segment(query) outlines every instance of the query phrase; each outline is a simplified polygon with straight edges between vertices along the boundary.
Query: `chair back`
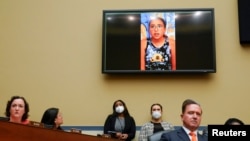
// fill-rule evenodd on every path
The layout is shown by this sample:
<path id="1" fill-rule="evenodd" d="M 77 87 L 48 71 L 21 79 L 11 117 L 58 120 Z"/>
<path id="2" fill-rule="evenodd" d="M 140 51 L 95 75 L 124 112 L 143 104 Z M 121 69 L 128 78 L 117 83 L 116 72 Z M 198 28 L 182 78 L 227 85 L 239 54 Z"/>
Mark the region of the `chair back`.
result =
<path id="1" fill-rule="evenodd" d="M 159 141 L 161 137 L 162 134 L 165 133 L 172 131 L 173 130 L 163 130 L 165 131 L 160 131 L 155 133 L 148 137 L 148 141 Z"/>

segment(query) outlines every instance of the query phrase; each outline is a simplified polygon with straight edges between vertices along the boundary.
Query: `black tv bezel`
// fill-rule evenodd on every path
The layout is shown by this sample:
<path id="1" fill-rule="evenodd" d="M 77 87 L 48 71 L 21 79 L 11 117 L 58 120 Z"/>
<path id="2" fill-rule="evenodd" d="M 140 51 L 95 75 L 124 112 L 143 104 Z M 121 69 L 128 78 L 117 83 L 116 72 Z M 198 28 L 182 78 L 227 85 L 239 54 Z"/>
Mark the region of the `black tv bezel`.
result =
<path id="1" fill-rule="evenodd" d="M 211 73 L 216 73 L 216 54 L 215 35 L 215 15 L 214 8 L 180 8 L 178 9 L 126 9 L 120 10 L 122 9 L 103 10 L 102 17 L 103 18 L 102 21 L 102 73 L 105 74 L 168 74 L 179 73 L 183 74 L 190 73 L 200 74 L 200 73 L 204 74 Z M 213 69 L 197 69 L 191 70 L 193 69 L 183 70 L 177 70 L 179 69 L 173 70 L 165 70 L 164 71 L 152 70 L 108 70 L 105 68 L 106 60 L 106 53 L 105 36 L 105 25 L 106 17 L 105 17 L 107 13 L 133 13 L 133 12 L 137 13 L 156 12 L 194 12 L 196 11 L 210 11 L 212 16 L 211 20 L 212 28 L 212 50 L 213 58 L 212 56 L 213 62 Z"/>

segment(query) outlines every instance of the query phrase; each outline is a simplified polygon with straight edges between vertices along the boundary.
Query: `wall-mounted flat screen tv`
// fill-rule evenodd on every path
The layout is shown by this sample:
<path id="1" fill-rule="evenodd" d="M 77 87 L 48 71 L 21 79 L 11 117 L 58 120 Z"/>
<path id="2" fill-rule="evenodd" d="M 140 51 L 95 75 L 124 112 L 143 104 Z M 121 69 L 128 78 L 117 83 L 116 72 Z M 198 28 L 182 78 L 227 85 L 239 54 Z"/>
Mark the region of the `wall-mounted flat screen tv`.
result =
<path id="1" fill-rule="evenodd" d="M 214 8 L 203 8 L 201 9 L 165 9 L 131 10 L 103 10 L 102 46 L 102 73 L 181 73 L 216 73 L 216 68 L 215 33 Z"/>

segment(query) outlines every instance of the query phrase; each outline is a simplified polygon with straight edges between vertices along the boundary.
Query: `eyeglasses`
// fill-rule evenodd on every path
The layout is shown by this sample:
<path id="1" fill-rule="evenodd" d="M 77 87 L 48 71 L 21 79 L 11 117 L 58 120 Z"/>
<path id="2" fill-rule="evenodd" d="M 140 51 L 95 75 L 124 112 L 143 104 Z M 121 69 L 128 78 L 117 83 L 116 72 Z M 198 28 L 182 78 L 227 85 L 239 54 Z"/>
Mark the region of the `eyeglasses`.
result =
<path id="1" fill-rule="evenodd" d="M 150 25 L 150 29 L 157 29 L 155 28 L 160 29 L 161 29 L 165 26 L 161 25 Z"/>

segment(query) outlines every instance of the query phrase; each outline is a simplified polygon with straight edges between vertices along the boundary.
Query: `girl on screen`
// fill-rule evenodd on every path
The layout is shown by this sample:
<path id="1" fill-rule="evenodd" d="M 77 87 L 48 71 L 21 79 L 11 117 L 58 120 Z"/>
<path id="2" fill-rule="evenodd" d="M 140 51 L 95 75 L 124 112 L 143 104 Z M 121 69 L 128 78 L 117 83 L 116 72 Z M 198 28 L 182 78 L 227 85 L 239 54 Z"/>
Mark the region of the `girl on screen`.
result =
<path id="1" fill-rule="evenodd" d="M 153 16 L 155 17 L 150 16 L 148 22 L 142 23 L 141 28 L 141 41 L 142 39 L 141 46 L 142 46 L 141 53 L 141 58 L 142 56 L 141 63 L 141 70 L 160 70 L 158 71 L 165 70 L 172 70 L 172 54 L 171 49 L 169 43 L 168 37 L 166 34 L 167 28 L 167 24 L 164 18 L 163 18 L 159 16 Z M 149 32 L 145 32 L 146 29 Z M 148 34 L 148 35 L 145 34 L 149 33 Z"/>

